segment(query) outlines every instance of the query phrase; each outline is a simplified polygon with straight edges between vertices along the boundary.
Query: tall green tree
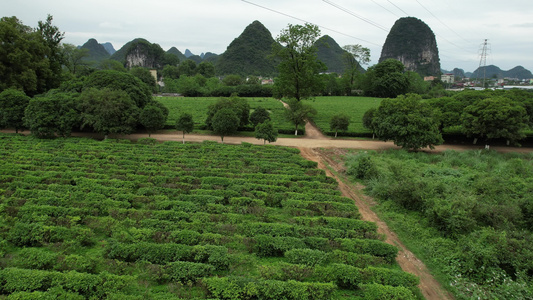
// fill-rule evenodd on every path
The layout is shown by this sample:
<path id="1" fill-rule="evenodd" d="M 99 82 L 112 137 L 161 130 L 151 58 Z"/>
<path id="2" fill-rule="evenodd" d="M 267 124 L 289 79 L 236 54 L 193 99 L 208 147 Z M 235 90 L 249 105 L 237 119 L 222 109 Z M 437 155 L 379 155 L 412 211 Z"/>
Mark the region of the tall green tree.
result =
<path id="1" fill-rule="evenodd" d="M 197 72 L 207 78 L 211 78 L 215 76 L 215 66 L 210 62 L 206 62 L 204 61 L 199 64 L 197 68 Z"/>
<path id="2" fill-rule="evenodd" d="M 356 78 L 362 68 L 362 65 L 367 65 L 370 61 L 370 49 L 357 44 L 354 45 L 347 45 L 343 46 L 343 50 L 347 51 L 343 55 L 344 62 L 346 66 L 346 70 L 343 77 L 347 79 L 351 91 L 355 83 Z"/>
<path id="3" fill-rule="evenodd" d="M 167 119 L 167 115 L 156 105 L 146 105 L 140 113 L 139 118 L 140 123 L 146 128 L 149 134 L 149 138 L 151 135 L 151 133 L 164 127 Z"/>
<path id="4" fill-rule="evenodd" d="M 239 118 L 236 113 L 232 109 L 228 108 L 223 108 L 215 113 L 212 120 L 212 125 L 213 131 L 221 137 L 222 144 L 224 141 L 224 137 L 233 133 L 237 131 L 239 122 Z"/>
<path id="5" fill-rule="evenodd" d="M 315 43 L 320 34 L 319 28 L 315 25 L 310 24 L 300 25 L 295 25 L 289 24 L 287 28 L 281 31 L 280 35 L 276 39 L 277 43 L 273 43 L 273 56 L 280 60 L 278 67 L 279 75 L 275 81 L 275 85 L 282 96 L 289 98 L 294 98 L 298 101 L 310 98 L 316 95 L 321 90 L 321 81 L 319 73 L 325 69 L 325 65 L 317 59 L 317 49 Z"/>
<path id="6" fill-rule="evenodd" d="M 91 88 L 84 91 L 80 97 L 80 106 L 82 122 L 82 129 L 87 126 L 104 135 L 105 139 L 110 134 L 129 134 L 133 132 L 137 124 L 137 120 L 139 115 L 139 109 L 134 101 L 129 97 L 127 92 L 120 90 L 112 90 L 108 88 L 100 89 Z"/>
<path id="7" fill-rule="evenodd" d="M 187 59 L 179 64 L 178 67 L 179 72 L 180 76 L 194 76 L 197 72 L 197 63 L 190 59 Z"/>
<path id="8" fill-rule="evenodd" d="M 405 67 L 401 62 L 395 59 L 387 59 L 369 68 L 365 74 L 364 81 L 362 85 L 363 90 L 367 96 L 383 97 L 384 98 L 388 97 L 393 98 L 403 94 L 407 93 L 410 85 L 409 78 L 404 73 Z"/>
<path id="9" fill-rule="evenodd" d="M 297 100 L 293 98 L 288 100 L 287 103 L 288 105 L 285 111 L 285 119 L 295 125 L 295 135 L 298 135 L 298 130 L 299 126 L 304 126 L 308 120 L 312 118 L 317 112 L 313 107 L 309 105 Z"/>
<path id="10" fill-rule="evenodd" d="M 443 143 L 442 135 L 439 129 L 439 122 L 434 116 L 434 110 L 428 104 L 421 102 L 421 96 L 413 94 L 399 96 L 394 99 L 384 99 L 381 103 L 376 112 L 372 121 L 377 135 L 380 139 L 385 141 L 392 140 L 394 144 L 403 148 L 414 150 L 427 147 L 433 149 L 435 145 L 439 145 Z"/>
<path id="11" fill-rule="evenodd" d="M 268 120 L 262 123 L 260 123 L 255 126 L 255 130 L 254 134 L 256 139 L 262 139 L 264 142 L 265 145 L 267 140 L 270 143 L 274 142 L 277 140 L 278 132 L 273 126 L 272 122 Z"/>
<path id="12" fill-rule="evenodd" d="M 229 98 L 220 98 L 215 104 L 209 105 L 207 114 L 206 123 L 208 129 L 213 129 L 213 124 L 212 126 L 214 116 L 218 111 L 227 108 L 233 110 L 239 119 L 237 126 L 242 128 L 249 124 L 250 106 L 247 100 L 243 98 L 233 96 Z"/>
<path id="13" fill-rule="evenodd" d="M 85 88 L 108 89 L 125 91 L 138 107 L 141 108 L 152 101 L 152 93 L 149 87 L 143 82 L 140 79 L 129 73 L 112 70 L 102 70 L 94 72 L 89 75 L 85 84 Z"/>
<path id="14" fill-rule="evenodd" d="M 377 109 L 378 108 L 372 107 L 365 112 L 362 119 L 362 123 L 364 128 L 371 130 L 373 140 L 375 137 L 375 128 L 374 117 L 376 113 Z"/>
<path id="15" fill-rule="evenodd" d="M 51 90 L 45 94 L 37 96 L 31 99 L 25 111 L 24 120 L 25 126 L 30 129 L 32 135 L 42 138 L 52 138 L 56 136 L 61 136 L 65 137 L 70 135 L 73 129 L 79 127 L 81 118 L 80 113 L 77 107 L 79 93 L 74 93 L 64 92 L 57 90 Z"/>
<path id="16" fill-rule="evenodd" d="M 57 33 L 57 28 L 51 25 L 51 17 L 49 16 L 46 23 L 40 22 L 40 30 L 37 30 L 25 25 L 15 17 L 4 17 L 0 19 L 0 91 L 10 88 L 22 89 L 29 97 L 43 93 L 51 89 L 59 86 L 61 73 L 61 66 L 56 47 L 62 38 L 62 34 Z M 57 65 L 59 62 L 59 72 Z"/>
<path id="17" fill-rule="evenodd" d="M 467 135 L 475 137 L 474 143 L 476 143 L 478 138 L 486 138 L 488 139 L 503 138 L 509 141 L 509 143 L 514 143 L 526 137 L 524 130 L 528 128 L 528 124 L 529 118 L 525 109 L 521 104 L 506 97 L 499 96 L 479 100 L 466 107 L 462 116 L 464 131 Z"/>
<path id="18" fill-rule="evenodd" d="M 129 72 L 133 75 L 138 78 L 144 83 L 148 86 L 153 93 L 157 92 L 156 84 L 156 80 L 149 70 L 145 68 L 137 66 L 136 67 L 132 67 Z"/>
<path id="19" fill-rule="evenodd" d="M 72 75 L 76 75 L 80 73 L 86 69 L 88 65 L 88 63 L 84 61 L 84 57 L 85 58 L 89 56 L 89 49 L 83 48 L 78 49 L 75 45 L 69 44 L 62 44 L 63 65 L 65 66 Z"/>
<path id="20" fill-rule="evenodd" d="M 49 67 L 51 72 L 51 76 L 47 78 L 46 86 L 47 86 L 46 90 L 59 87 L 61 81 L 62 67 L 64 60 L 62 53 L 61 41 L 64 39 L 64 33 L 60 31 L 58 27 L 52 24 L 53 18 L 51 15 L 47 15 L 46 21 L 39 21 L 37 29 L 44 41 L 45 45 L 47 49 L 47 53 L 46 57 L 49 62 Z"/>
<path id="21" fill-rule="evenodd" d="M 182 113 L 184 114 L 181 114 L 176 123 L 176 128 L 178 131 L 182 131 L 183 135 L 183 144 L 185 144 L 185 134 L 188 133 L 192 132 L 194 128 L 194 124 L 193 117 L 191 114 L 187 113 Z"/>
<path id="22" fill-rule="evenodd" d="M 260 123 L 271 120 L 269 112 L 264 108 L 260 106 L 259 105 L 250 115 L 250 120 L 254 127 L 258 125 Z"/>
<path id="23" fill-rule="evenodd" d="M 348 127 L 350 123 L 350 118 L 346 115 L 342 114 L 333 115 L 330 121 L 330 130 L 334 130 L 335 132 L 335 137 L 337 137 L 337 133 L 339 130 L 344 131 L 348 130 Z"/>
<path id="24" fill-rule="evenodd" d="M 22 91 L 14 89 L 7 89 L 0 93 L 0 127 L 7 127 L 14 128 L 16 132 L 23 127 L 24 124 L 23 119 L 26 107 L 29 105 L 30 97 L 26 96 Z"/>

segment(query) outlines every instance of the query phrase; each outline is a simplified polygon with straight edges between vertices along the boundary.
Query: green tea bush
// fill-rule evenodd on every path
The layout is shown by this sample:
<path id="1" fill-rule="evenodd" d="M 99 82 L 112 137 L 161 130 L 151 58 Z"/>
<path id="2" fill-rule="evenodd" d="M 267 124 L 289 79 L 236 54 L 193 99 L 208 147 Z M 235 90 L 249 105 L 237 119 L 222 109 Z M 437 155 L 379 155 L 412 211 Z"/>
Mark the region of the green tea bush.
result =
<path id="1" fill-rule="evenodd" d="M 267 257 L 270 256 L 283 256 L 286 251 L 293 249 L 302 248 L 306 248 L 305 242 L 301 239 L 292 237 L 274 237 L 266 235 L 259 235 L 254 238 L 255 241 L 254 250 L 259 256 Z"/>
<path id="2" fill-rule="evenodd" d="M 386 243 L 381 241 L 376 240 L 360 239 L 339 239 L 335 240 L 341 244 L 341 250 L 351 252 L 363 254 L 368 254 L 385 258 L 389 262 L 393 262 L 397 256 L 398 250 L 395 246 Z"/>
<path id="3" fill-rule="evenodd" d="M 212 296 L 217 299 L 270 299 L 274 300 L 283 299 L 291 300 L 324 299 L 330 299 L 336 288 L 335 284 L 329 283 L 305 282 L 300 282 L 292 280 L 287 281 L 267 280 L 254 280 L 246 278 L 230 277 L 225 277 L 221 278 L 215 277 L 211 277 L 203 280 Z"/>
<path id="4" fill-rule="evenodd" d="M 202 263 L 186 262 L 176 262 L 168 263 L 164 268 L 167 275 L 170 280 L 174 281 L 178 281 L 183 283 L 187 283 L 188 281 L 195 282 L 199 278 L 211 275 L 215 271 L 215 267 L 211 265 Z"/>
<path id="5" fill-rule="evenodd" d="M 29 248 L 24 248 L 20 251 L 16 260 L 16 266 L 27 269 L 32 269 L 49 270 L 53 268 L 56 263 L 58 259 L 58 254 L 43 248 L 39 248 L 27 247 Z"/>
<path id="6" fill-rule="evenodd" d="M 305 249 L 294 249 L 286 251 L 284 255 L 288 262 L 294 264 L 300 264 L 309 266 L 313 266 L 325 264 L 329 259 L 328 254 L 324 252 L 319 250 Z"/>
<path id="7" fill-rule="evenodd" d="M 373 300 L 415 300 L 417 299 L 410 289 L 402 286 L 397 286 L 397 287 L 378 284 L 361 284 L 360 287 L 364 294 L 364 299 Z"/>

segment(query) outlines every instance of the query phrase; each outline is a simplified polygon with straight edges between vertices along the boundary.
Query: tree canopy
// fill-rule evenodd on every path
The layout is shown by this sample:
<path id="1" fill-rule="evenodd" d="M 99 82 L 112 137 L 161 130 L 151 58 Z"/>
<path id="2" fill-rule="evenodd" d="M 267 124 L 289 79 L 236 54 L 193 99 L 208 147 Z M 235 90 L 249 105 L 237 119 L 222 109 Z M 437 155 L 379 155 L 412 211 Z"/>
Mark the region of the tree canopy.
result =
<path id="1" fill-rule="evenodd" d="M 503 138 L 513 143 L 526 137 L 524 130 L 527 128 L 529 119 L 527 115 L 526 110 L 521 104 L 506 97 L 500 96 L 497 96 L 480 100 L 466 107 L 462 116 L 464 131 L 468 136 L 481 137 L 485 137 L 488 139 Z"/>
<path id="2" fill-rule="evenodd" d="M 142 108 L 152 100 L 152 94 L 150 88 L 138 78 L 129 73 L 110 70 L 100 70 L 102 71 L 97 71 L 88 76 L 85 86 L 87 88 L 93 88 L 102 89 L 107 88 L 113 90 L 118 90 L 125 91 L 138 107 Z"/>
<path id="3" fill-rule="evenodd" d="M 395 145 L 405 148 L 414 150 L 427 147 L 433 149 L 435 145 L 439 145 L 443 143 L 442 135 L 438 127 L 438 121 L 434 116 L 434 110 L 427 104 L 420 101 L 421 97 L 419 95 L 409 94 L 399 96 L 394 99 L 384 99 L 375 113 L 372 123 L 374 126 L 376 134 L 380 139 L 385 141 L 392 140 Z"/>
<path id="4" fill-rule="evenodd" d="M 288 105 L 287 109 L 284 111 L 286 120 L 290 122 L 295 125 L 295 135 L 297 135 L 299 126 L 304 126 L 309 119 L 316 115 L 317 111 L 311 105 L 303 103 L 293 98 L 287 101 Z"/>
<path id="5" fill-rule="evenodd" d="M 4 17 L 0 19 L 0 91 L 10 88 L 22 89 L 29 97 L 43 93 L 53 88 L 58 87 L 60 83 L 62 59 L 60 46 L 60 42 L 63 38 L 63 34 L 59 32 L 58 28 L 52 25 L 52 18 L 49 14 L 45 22 L 40 21 L 37 30 L 25 25 L 15 17 Z"/>
<path id="6" fill-rule="evenodd" d="M 188 133 L 192 132 L 194 128 L 194 124 L 193 117 L 191 114 L 187 113 L 182 113 L 178 119 L 176 123 L 176 129 L 183 132 L 183 143 L 185 143 L 185 134 Z"/>
<path id="7" fill-rule="evenodd" d="M 22 91 L 14 89 L 7 89 L 0 93 L 0 127 L 8 127 L 15 128 L 16 132 L 23 127 L 24 123 L 23 120 L 25 110 L 30 101 L 30 97 L 26 96 Z"/>
<path id="8" fill-rule="evenodd" d="M 257 124 L 254 134 L 256 139 L 262 139 L 264 142 L 265 145 L 267 140 L 270 143 L 274 142 L 277 140 L 278 130 L 274 129 L 273 125 L 271 121 L 265 121 L 265 122 Z"/>
<path id="9" fill-rule="evenodd" d="M 212 121 L 212 127 L 214 132 L 220 136 L 223 144 L 224 137 L 233 133 L 237 131 L 239 122 L 239 118 L 235 112 L 235 111 L 230 108 L 224 108 L 217 111 L 214 115 Z"/>
<path id="10" fill-rule="evenodd" d="M 319 28 L 315 25 L 308 24 L 302 25 L 295 25 L 289 24 L 287 28 L 282 31 L 275 41 L 279 42 L 273 44 L 273 55 L 280 60 L 278 67 L 279 75 L 275 81 L 275 85 L 282 96 L 289 98 L 294 98 L 299 101 L 305 99 L 315 96 L 320 89 L 321 83 L 319 73 L 326 68 L 317 58 L 317 50 L 314 44 L 320 33 Z"/>

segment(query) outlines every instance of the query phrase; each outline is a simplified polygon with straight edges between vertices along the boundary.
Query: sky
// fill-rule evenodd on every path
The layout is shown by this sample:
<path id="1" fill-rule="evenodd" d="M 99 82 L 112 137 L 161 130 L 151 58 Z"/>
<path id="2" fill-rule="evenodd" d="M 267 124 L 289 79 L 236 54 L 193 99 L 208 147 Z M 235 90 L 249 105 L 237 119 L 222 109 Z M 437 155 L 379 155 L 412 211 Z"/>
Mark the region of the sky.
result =
<path id="1" fill-rule="evenodd" d="M 53 24 L 65 33 L 64 43 L 81 45 L 93 37 L 100 43 L 111 42 L 117 50 L 126 43 L 136 38 L 144 38 L 153 43 L 157 43 L 165 50 L 176 46 L 183 54 L 187 48 L 194 54 L 209 52 L 220 54 L 224 52 L 229 44 L 242 33 L 245 28 L 255 20 L 260 21 L 271 33 L 275 39 L 288 24 L 300 24 L 311 23 L 319 26 L 322 35 L 330 35 L 340 46 L 358 44 L 371 50 L 370 66 L 377 63 L 381 54 L 381 49 L 391 28 L 399 18 L 410 16 L 419 18 L 435 32 L 442 69 L 451 70 L 457 67 L 471 73 L 482 64 L 483 43 L 487 40 L 486 65 L 495 65 L 506 71 L 520 65 L 533 72 L 533 1 L 525 0 L 488 1 L 484 0 L 275 0 L 109 0 L 2 0 L 0 16 L 15 16 L 26 25 L 36 27 L 39 20 L 45 20 L 48 14 L 53 15 Z"/>

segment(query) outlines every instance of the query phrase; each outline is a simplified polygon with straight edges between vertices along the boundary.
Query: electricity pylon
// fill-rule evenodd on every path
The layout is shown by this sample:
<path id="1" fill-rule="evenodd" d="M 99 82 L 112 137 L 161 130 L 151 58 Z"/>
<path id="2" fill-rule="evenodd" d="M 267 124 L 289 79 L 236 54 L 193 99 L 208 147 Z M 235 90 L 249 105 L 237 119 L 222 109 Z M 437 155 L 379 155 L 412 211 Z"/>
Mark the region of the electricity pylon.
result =
<path id="1" fill-rule="evenodd" d="M 482 46 L 481 54 L 480 57 L 480 61 L 478 69 L 478 75 L 477 73 L 478 81 L 480 76 L 481 67 L 483 67 L 483 80 L 482 87 L 485 88 L 486 70 L 486 61 L 487 55 L 488 41 L 489 40 L 485 39 L 481 46 Z"/>

